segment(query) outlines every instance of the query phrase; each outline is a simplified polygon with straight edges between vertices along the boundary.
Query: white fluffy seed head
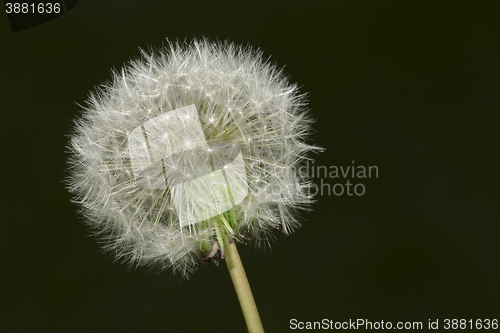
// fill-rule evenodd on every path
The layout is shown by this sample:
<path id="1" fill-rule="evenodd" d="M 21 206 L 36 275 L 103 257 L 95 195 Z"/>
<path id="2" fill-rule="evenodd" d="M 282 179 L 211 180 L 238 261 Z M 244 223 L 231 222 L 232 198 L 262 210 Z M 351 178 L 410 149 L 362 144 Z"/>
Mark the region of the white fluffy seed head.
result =
<path id="1" fill-rule="evenodd" d="M 295 213 L 296 209 L 306 209 L 313 200 L 308 193 L 310 181 L 298 176 L 297 168 L 311 150 L 320 149 L 305 143 L 311 124 L 306 108 L 306 100 L 275 65 L 262 59 L 262 52 L 228 43 L 212 43 L 205 40 L 196 40 L 188 44 L 171 43 L 160 52 L 142 53 L 141 58 L 130 62 L 121 72 L 114 72 L 112 82 L 91 93 L 81 118 L 76 120 L 69 146 L 71 153 L 68 186 L 89 224 L 105 242 L 105 248 L 116 254 L 117 258 L 135 265 L 149 266 L 159 270 L 169 268 L 185 277 L 203 260 L 214 258 L 225 236 L 236 241 L 249 238 L 265 242 L 274 228 L 288 234 L 299 226 Z"/>

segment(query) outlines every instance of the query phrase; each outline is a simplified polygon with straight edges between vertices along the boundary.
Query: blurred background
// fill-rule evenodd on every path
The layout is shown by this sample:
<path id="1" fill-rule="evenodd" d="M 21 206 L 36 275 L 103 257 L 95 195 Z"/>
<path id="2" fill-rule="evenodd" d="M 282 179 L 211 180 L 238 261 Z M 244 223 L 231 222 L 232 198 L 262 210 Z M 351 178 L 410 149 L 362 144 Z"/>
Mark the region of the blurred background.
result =
<path id="1" fill-rule="evenodd" d="M 378 179 L 324 179 L 323 183 L 362 183 L 366 190 L 363 196 L 322 193 L 311 211 L 302 213 L 303 227 L 289 237 L 278 234 L 271 251 L 249 246 L 238 247 L 267 332 L 287 332 L 292 318 L 302 321 L 365 319 L 372 321 L 422 321 L 425 328 L 429 320 L 459 319 L 500 319 L 499 127 L 500 95 L 500 2 L 488 1 L 137 1 L 108 1 L 86 0 L 48 23 L 13 33 L 6 14 L 0 15 L 1 61 L 2 218 L 2 299 L 4 303 L 0 330 L 6 332 L 244 332 L 246 328 L 225 263 L 201 266 L 188 282 L 168 274 L 150 275 L 139 269 L 131 270 L 101 252 L 98 242 L 90 235 L 65 189 L 66 147 L 73 122 L 89 91 L 111 77 L 110 68 L 121 68 L 129 59 L 139 56 L 138 48 L 161 47 L 167 38 L 185 40 L 202 36 L 258 47 L 289 75 L 309 96 L 312 115 L 317 120 L 311 141 L 327 149 L 315 157 L 317 166 L 378 166 Z"/>

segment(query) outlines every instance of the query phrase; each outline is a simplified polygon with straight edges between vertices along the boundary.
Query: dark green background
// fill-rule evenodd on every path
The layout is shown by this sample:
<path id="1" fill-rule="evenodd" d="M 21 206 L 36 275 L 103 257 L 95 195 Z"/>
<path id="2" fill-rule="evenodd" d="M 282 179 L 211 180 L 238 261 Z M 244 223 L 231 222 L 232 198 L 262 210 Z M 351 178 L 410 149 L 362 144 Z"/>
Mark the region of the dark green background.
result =
<path id="1" fill-rule="evenodd" d="M 500 97 L 500 1 L 227 1 L 93 1 L 82 1 L 68 13 L 48 23 L 14 34 L 5 15 L 1 15 L 1 115 L 2 183 L 1 187 L 2 301 L 8 307 L 1 312 L 0 331 L 5 332 L 245 332 L 245 325 L 224 261 L 218 266 L 201 266 L 189 281 L 180 282 L 168 274 L 148 275 L 140 270 L 131 270 L 99 252 L 99 245 L 88 233 L 64 187 L 67 135 L 88 91 L 110 77 L 110 67 L 119 68 L 138 53 L 138 48 L 161 47 L 165 39 L 218 38 L 259 47 L 286 71 L 309 95 L 315 126 L 314 142 L 326 148 L 326 152 L 317 156 L 316 164 L 344 166 L 353 164 L 379 166 L 379 178 L 363 181 L 367 189 L 364 197 L 321 195 L 312 212 L 304 213 L 303 227 L 290 237 L 280 236 L 272 245 L 272 252 L 241 246 L 240 251 L 267 332 L 288 332 L 289 320 L 314 321 L 326 318 L 338 321 L 361 318 L 376 321 L 420 321 L 452 319 L 500 319 L 499 127 Z"/>

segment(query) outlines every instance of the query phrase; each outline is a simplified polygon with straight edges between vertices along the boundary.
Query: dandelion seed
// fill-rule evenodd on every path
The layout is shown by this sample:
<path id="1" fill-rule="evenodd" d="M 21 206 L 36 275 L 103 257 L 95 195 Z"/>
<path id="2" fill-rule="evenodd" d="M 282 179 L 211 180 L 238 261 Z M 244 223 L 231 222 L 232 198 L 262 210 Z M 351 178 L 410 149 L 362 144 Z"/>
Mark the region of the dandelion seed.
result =
<path id="1" fill-rule="evenodd" d="M 143 57 L 129 63 L 122 72 L 114 74 L 113 81 L 90 96 L 82 118 L 76 121 L 69 145 L 71 152 L 68 186 L 88 223 L 105 242 L 105 249 L 115 253 L 119 259 L 132 265 L 145 266 L 160 271 L 168 269 L 187 278 L 201 262 L 211 262 L 225 257 L 229 267 L 236 267 L 238 260 L 235 244 L 244 242 L 248 237 L 258 242 L 268 242 L 270 230 L 278 228 L 288 235 L 300 226 L 293 212 L 298 208 L 307 208 L 313 199 L 307 192 L 310 181 L 299 176 L 295 169 L 304 159 L 308 152 L 322 149 L 305 143 L 311 123 L 305 108 L 306 99 L 269 60 L 263 60 L 261 52 L 227 43 L 213 43 L 196 40 L 188 44 L 170 43 L 168 48 L 152 54 L 143 53 Z M 264 119 L 271 129 L 287 128 L 287 132 L 267 129 L 267 125 L 258 125 Z M 238 110 L 243 117 L 234 117 L 233 109 Z M 218 126 L 212 126 L 217 118 Z"/>

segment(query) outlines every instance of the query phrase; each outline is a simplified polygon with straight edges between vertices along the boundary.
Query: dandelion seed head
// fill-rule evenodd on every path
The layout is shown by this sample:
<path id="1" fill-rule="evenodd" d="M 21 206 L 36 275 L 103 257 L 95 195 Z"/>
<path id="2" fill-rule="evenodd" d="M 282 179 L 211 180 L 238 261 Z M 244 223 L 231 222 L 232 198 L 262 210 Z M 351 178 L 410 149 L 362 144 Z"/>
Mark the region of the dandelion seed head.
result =
<path id="1" fill-rule="evenodd" d="M 82 117 L 75 121 L 75 128 L 70 140 L 70 174 L 67 183 L 88 224 L 104 242 L 104 248 L 116 254 L 117 258 L 133 265 L 147 266 L 159 271 L 169 269 L 186 277 L 220 244 L 214 219 L 225 220 L 230 211 L 234 216 L 233 224 L 225 226 L 233 239 L 238 241 L 243 235 L 266 243 L 271 229 L 279 229 L 288 235 L 300 225 L 294 212 L 298 209 L 307 209 L 313 198 L 308 194 L 309 180 L 298 176 L 295 168 L 304 160 L 308 152 L 321 149 L 306 143 L 312 122 L 307 113 L 305 97 L 276 66 L 263 58 L 260 51 L 226 42 L 212 43 L 206 40 L 195 40 L 190 43 L 169 43 L 167 47 L 157 52 L 144 52 L 120 71 L 114 71 L 112 81 L 89 95 Z"/>

